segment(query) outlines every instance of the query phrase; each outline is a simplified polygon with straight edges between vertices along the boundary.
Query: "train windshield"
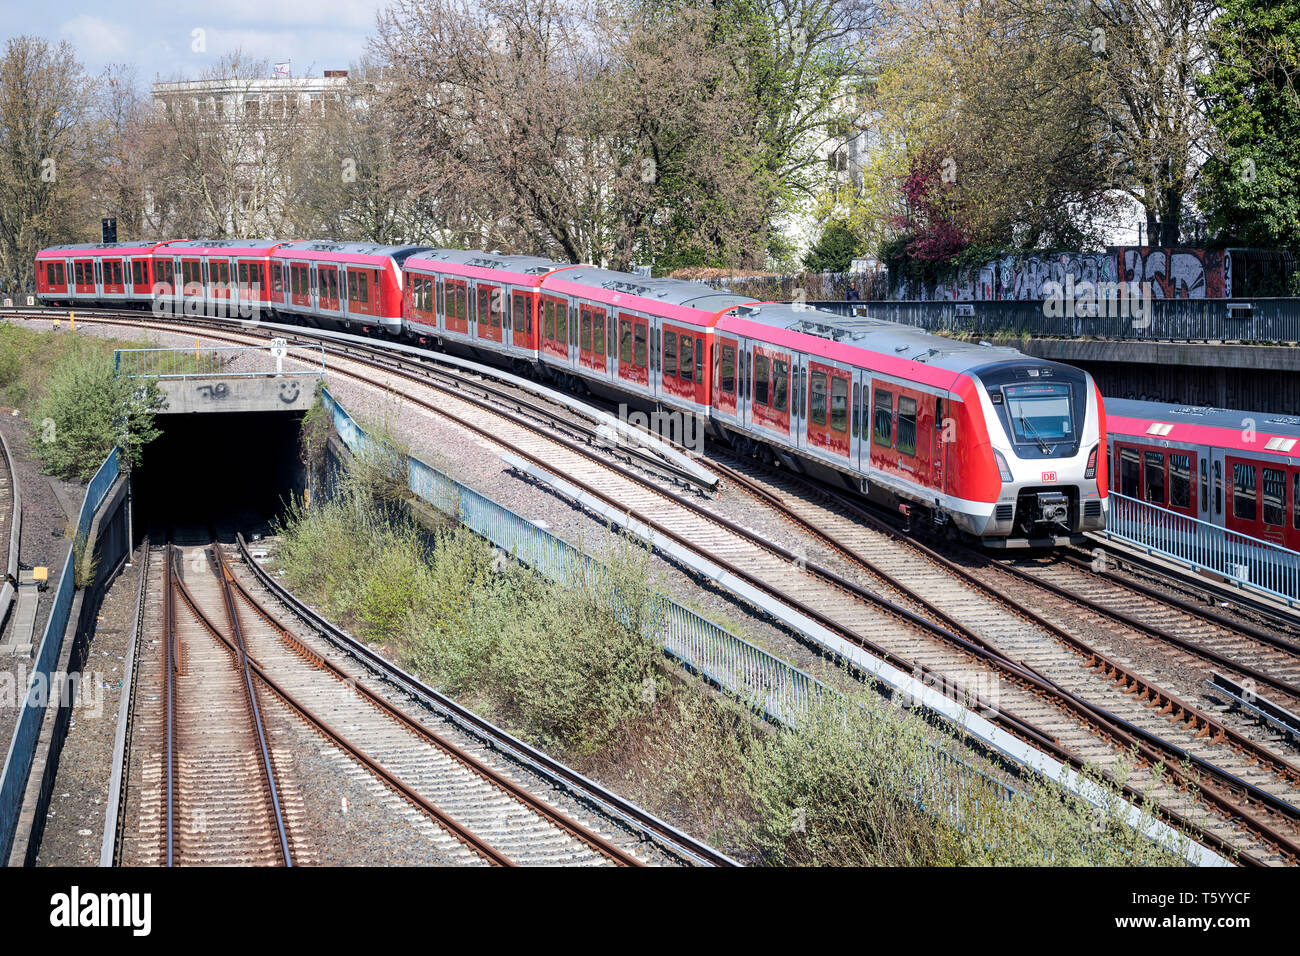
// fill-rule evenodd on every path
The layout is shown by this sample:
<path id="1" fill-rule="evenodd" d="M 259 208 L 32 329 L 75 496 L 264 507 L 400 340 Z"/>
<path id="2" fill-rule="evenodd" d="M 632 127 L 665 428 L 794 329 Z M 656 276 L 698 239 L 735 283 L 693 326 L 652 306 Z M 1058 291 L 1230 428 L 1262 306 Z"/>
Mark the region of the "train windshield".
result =
<path id="1" fill-rule="evenodd" d="M 1073 429 L 1073 401 L 1071 387 L 1063 382 L 1007 385 L 1003 388 L 1008 412 L 1016 442 L 1036 444 L 1042 446 L 1051 443 L 1074 443 L 1077 439 Z"/>

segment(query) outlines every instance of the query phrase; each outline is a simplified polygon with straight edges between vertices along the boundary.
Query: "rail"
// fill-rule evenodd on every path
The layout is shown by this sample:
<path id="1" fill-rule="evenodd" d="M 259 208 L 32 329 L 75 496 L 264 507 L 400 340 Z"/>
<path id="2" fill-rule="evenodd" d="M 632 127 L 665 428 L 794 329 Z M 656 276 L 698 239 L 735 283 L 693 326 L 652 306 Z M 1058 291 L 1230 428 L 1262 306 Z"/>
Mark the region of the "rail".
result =
<path id="1" fill-rule="evenodd" d="M 1136 546 L 1149 553 L 1177 561 L 1199 571 L 1210 572 L 1239 587 L 1261 592 L 1294 607 L 1300 607 L 1300 552 L 1267 542 L 1112 491 L 1110 495 L 1111 505 L 1105 536 Z"/>
<path id="2" fill-rule="evenodd" d="M 656 595 L 645 636 L 662 646 L 666 655 L 684 668 L 745 701 L 770 722 L 792 727 L 820 700 L 847 707 L 848 700 L 817 679 L 663 595 Z M 510 510 L 413 457 L 409 459 L 410 488 L 418 497 L 451 516 L 503 551 L 550 578 L 567 581 L 593 580 L 602 571 L 600 561 Z M 985 788 L 986 799 L 1007 800 L 1015 791 L 952 754 L 935 747 L 931 762 L 934 770 L 912 795 L 921 806 L 935 810 L 957 805 L 952 795 L 968 781 Z M 363 453 L 372 446 L 367 435 L 326 389 L 321 393 L 342 442 L 354 452 Z M 1213 855 L 1194 846 L 1188 850 L 1189 859 L 1197 864 L 1213 861 Z M 1041 761 L 1028 765 L 1045 770 Z"/>
<path id="3" fill-rule="evenodd" d="M 86 549 L 94 546 L 86 540 L 94 515 L 120 472 L 118 450 L 113 449 L 88 484 L 77 521 L 75 539 L 71 542 L 58 579 L 45 629 L 34 659 L 31 677 L 0 777 L 0 862 L 8 860 L 18 823 L 28 776 L 34 759 L 36 745 L 47 705 L 58 691 L 59 681 L 53 671 L 59 656 L 76 588 L 75 565 L 79 541 Z"/>
<path id="4" fill-rule="evenodd" d="M 268 347 L 212 347 L 137 349 L 119 349 L 114 352 L 115 369 L 119 375 L 172 380 L 185 380 L 216 377 L 229 378 L 273 375 L 300 376 L 321 376 L 325 368 L 324 347 L 320 345 L 296 344 L 290 345 L 283 340 L 274 340 Z M 293 361 L 304 367 L 285 369 L 285 360 Z"/>

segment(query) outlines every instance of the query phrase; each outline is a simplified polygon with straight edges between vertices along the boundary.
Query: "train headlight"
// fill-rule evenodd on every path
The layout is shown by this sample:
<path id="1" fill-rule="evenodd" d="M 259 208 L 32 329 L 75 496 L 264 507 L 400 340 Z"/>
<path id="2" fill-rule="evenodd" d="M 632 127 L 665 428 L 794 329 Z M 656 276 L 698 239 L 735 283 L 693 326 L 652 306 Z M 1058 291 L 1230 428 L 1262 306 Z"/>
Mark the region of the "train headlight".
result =
<path id="1" fill-rule="evenodd" d="M 1006 461 L 1002 454 L 996 450 L 994 450 L 995 457 L 999 472 L 1000 477 L 1003 482 L 1012 482 L 1014 479 Z"/>
<path id="2" fill-rule="evenodd" d="M 1099 445 L 1095 445 L 1092 449 L 1087 460 L 1084 476 L 1085 480 L 1091 480 L 1095 478 L 1099 449 Z"/>

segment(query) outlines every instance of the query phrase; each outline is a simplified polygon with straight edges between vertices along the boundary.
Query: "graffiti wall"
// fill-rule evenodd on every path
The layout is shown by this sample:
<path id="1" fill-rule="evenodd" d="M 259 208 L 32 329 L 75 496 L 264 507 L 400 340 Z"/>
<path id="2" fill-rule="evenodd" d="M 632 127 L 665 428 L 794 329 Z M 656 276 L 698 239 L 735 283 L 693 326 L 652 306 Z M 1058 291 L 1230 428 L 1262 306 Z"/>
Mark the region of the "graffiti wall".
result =
<path id="1" fill-rule="evenodd" d="M 1105 253 L 1077 253 L 1065 252 L 1007 256 L 977 267 L 961 270 L 955 280 L 931 285 L 908 279 L 892 285 L 890 299 L 950 301 L 1035 300 L 1044 298 L 1044 286 L 1053 283 L 1049 288 L 1060 289 L 1069 283 L 1076 287 L 1083 283 L 1150 283 L 1152 298 L 1223 298 L 1232 296 L 1231 250 L 1210 250 L 1187 248 L 1109 247 Z"/>

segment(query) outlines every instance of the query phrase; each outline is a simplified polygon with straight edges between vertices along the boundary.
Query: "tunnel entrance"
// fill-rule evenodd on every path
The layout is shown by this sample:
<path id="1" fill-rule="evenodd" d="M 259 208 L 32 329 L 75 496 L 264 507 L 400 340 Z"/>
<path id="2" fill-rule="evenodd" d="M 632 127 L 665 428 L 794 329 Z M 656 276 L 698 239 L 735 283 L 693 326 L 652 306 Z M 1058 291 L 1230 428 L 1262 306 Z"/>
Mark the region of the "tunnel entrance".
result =
<path id="1" fill-rule="evenodd" d="M 137 544 L 147 533 L 155 543 L 165 540 L 169 532 L 182 537 L 215 533 L 218 540 L 232 541 L 237 530 L 247 537 L 267 534 L 291 497 L 301 495 L 306 485 L 306 471 L 298 455 L 302 412 L 250 412 L 160 415 L 156 421 L 163 434 L 143 449 L 142 462 L 133 470 L 132 487 L 134 534 Z"/>

